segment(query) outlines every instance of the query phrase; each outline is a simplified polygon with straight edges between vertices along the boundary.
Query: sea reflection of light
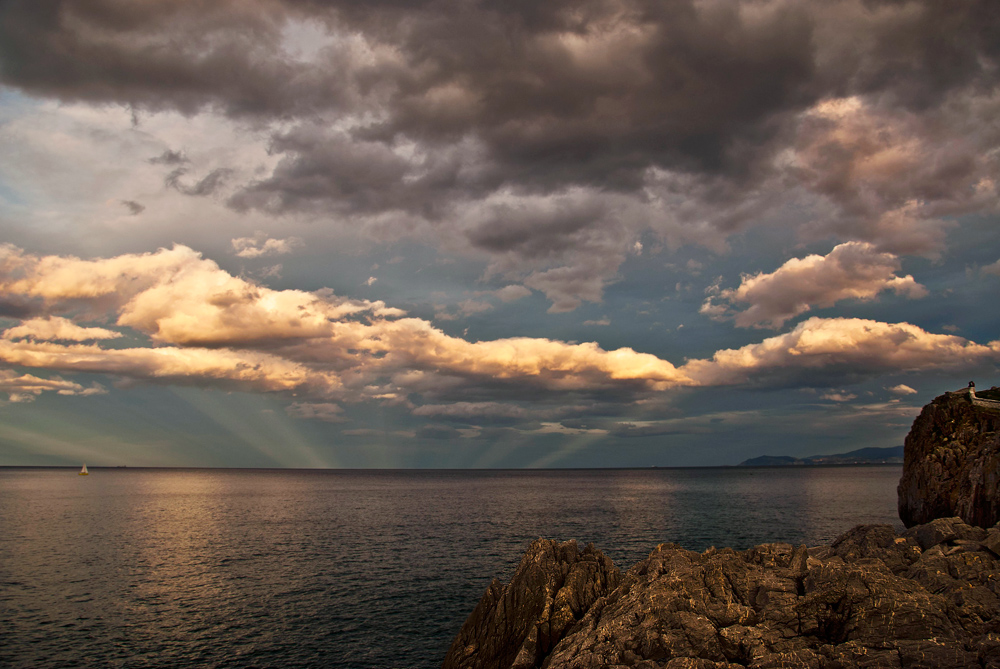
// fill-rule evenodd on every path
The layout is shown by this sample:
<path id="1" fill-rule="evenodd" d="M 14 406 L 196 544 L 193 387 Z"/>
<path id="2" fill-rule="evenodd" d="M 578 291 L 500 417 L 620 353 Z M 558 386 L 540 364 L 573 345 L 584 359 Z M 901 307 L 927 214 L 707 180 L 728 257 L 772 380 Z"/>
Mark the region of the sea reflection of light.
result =
<path id="1" fill-rule="evenodd" d="M 148 477 L 143 483 L 144 493 L 140 498 L 141 502 L 134 510 L 131 524 L 132 536 L 131 545 L 134 549 L 135 602 L 168 618 L 179 615 L 190 597 L 213 600 L 216 611 L 225 600 L 225 584 L 212 569 L 211 557 L 216 555 L 218 534 L 235 529 L 216 527 L 217 515 L 211 505 L 220 503 L 220 490 L 225 484 L 217 473 L 179 470 Z"/>

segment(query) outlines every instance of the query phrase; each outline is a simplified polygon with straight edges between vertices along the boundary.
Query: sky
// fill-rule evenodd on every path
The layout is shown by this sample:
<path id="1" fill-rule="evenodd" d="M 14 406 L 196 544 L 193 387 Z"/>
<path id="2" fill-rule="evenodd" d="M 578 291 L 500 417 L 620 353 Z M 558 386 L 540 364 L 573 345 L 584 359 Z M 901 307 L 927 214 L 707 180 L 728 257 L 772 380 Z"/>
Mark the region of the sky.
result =
<path id="1" fill-rule="evenodd" d="M 213 0 L 14 0 L 0 4 L 0 465 L 445 468 L 727 466 L 761 454 L 803 456 L 900 445 L 922 405 L 948 389 L 1000 384 L 1000 73 L 1000 3 L 875 0 L 505 0 Z"/>

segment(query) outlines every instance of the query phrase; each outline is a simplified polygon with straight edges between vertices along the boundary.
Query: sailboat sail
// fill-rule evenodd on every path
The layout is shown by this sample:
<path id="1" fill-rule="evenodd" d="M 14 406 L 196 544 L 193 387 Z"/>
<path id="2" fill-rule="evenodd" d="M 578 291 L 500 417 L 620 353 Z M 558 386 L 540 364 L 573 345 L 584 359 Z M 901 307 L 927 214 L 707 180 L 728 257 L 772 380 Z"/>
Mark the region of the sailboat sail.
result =
<path id="1" fill-rule="evenodd" d="M 86 465 L 85 463 L 82 467 L 81 472 L 80 470 L 79 475 L 88 475 L 89 473 Z"/>

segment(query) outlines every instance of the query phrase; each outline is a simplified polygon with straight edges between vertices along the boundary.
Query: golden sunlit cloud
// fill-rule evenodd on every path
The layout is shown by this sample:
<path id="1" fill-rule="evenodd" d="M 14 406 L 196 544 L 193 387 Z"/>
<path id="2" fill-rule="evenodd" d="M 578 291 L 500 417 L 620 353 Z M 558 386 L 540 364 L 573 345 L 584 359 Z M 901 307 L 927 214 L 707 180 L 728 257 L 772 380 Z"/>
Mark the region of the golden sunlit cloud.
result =
<path id="1" fill-rule="evenodd" d="M 118 332 L 98 327 L 81 327 L 68 319 L 60 317 L 51 316 L 46 318 L 36 318 L 23 321 L 19 326 L 7 329 L 0 336 L 6 339 L 12 339 L 27 338 L 37 340 L 58 340 L 81 341 L 121 338 L 122 334 Z"/>
<path id="2" fill-rule="evenodd" d="M 790 319 L 815 307 L 828 307 L 844 299 L 870 300 L 886 289 L 913 298 L 925 297 L 928 291 L 909 275 L 902 277 L 894 275 L 900 269 L 900 261 L 895 255 L 877 251 L 872 244 L 864 242 L 849 242 L 836 246 L 827 256 L 811 255 L 801 259 L 792 258 L 770 274 L 744 275 L 738 288 L 718 291 L 704 302 L 700 312 L 717 319 L 732 318 L 738 327 L 780 327 Z M 749 305 L 747 309 L 733 313 L 724 303 Z"/>
<path id="3" fill-rule="evenodd" d="M 790 332 L 736 349 L 727 349 L 716 352 L 711 359 L 690 361 L 681 368 L 702 385 L 716 385 L 746 383 L 764 375 L 799 370 L 845 370 L 859 375 L 891 371 L 906 372 L 971 368 L 989 361 L 1000 360 L 1000 340 L 982 346 L 958 336 L 934 334 L 907 323 L 889 323 L 853 318 L 822 319 L 814 317 L 802 322 Z"/>
<path id="4" fill-rule="evenodd" d="M 0 360 L 8 365 L 64 371 L 100 373 L 136 379 L 174 383 L 231 387 L 262 391 L 307 391 L 320 396 L 332 394 L 339 385 L 335 375 L 318 373 L 302 365 L 265 353 L 243 350 L 166 347 L 119 349 L 106 349 L 93 345 L 62 345 L 56 343 L 0 340 Z"/>
<path id="5" fill-rule="evenodd" d="M 88 389 L 77 383 L 64 380 L 59 377 L 47 379 L 28 374 L 19 375 L 9 370 L 0 370 L 0 393 L 7 393 L 9 401 L 16 403 L 33 401 L 37 396 L 44 392 L 55 392 L 62 395 L 78 395 L 82 396 L 102 394 L 108 392 L 97 383 Z"/>
<path id="6" fill-rule="evenodd" d="M 0 361 L 12 366 L 107 374 L 148 381 L 229 387 L 354 402 L 368 400 L 408 404 L 410 393 L 458 392 L 464 387 L 503 384 L 553 393 L 615 391 L 620 402 L 634 401 L 640 395 L 682 387 L 738 384 L 771 380 L 801 369 L 867 373 L 871 370 L 904 371 L 959 368 L 1000 357 L 1000 344 L 981 345 L 953 335 L 932 334 L 910 324 L 853 319 L 809 319 L 790 332 L 739 348 L 717 351 L 711 359 L 691 360 L 679 367 L 666 360 L 628 348 L 605 350 L 595 343 L 569 343 L 543 338 L 519 337 L 473 342 L 447 334 L 428 322 L 377 302 L 341 298 L 328 291 L 274 290 L 232 275 L 188 247 L 92 260 L 53 256 L 36 257 L 6 245 L 0 256 L 0 297 L 41 300 L 37 308 L 48 315 L 29 319 L 5 331 L 0 342 Z M 103 317 L 151 338 L 152 346 L 107 349 L 98 344 L 65 343 L 116 338 L 121 334 L 104 328 L 82 327 L 50 312 L 82 312 L 92 319 L 103 309 Z M 293 404 L 292 416 L 340 421 L 340 406 L 326 402 Z M 497 402 L 455 404 L 455 412 L 502 415 Z M 846 252 L 875 253 L 865 244 L 817 257 L 796 262 L 815 268 Z M 788 263 L 775 273 L 745 280 L 744 286 L 770 282 L 781 284 L 782 273 L 798 271 Z M 842 289 L 836 294 L 861 294 L 877 288 Z M 901 279 L 879 276 L 874 282 L 883 287 Z M 440 404 L 426 415 L 450 415 Z"/>

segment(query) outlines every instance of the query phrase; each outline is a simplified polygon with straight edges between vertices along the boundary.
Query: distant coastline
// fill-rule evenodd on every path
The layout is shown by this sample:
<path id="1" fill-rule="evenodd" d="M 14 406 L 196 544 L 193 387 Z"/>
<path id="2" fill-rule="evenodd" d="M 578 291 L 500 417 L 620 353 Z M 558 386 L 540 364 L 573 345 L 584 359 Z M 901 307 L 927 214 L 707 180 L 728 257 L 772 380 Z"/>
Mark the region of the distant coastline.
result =
<path id="1" fill-rule="evenodd" d="M 764 455 L 745 460 L 738 465 L 742 467 L 764 467 L 809 466 L 854 465 L 885 464 L 903 464 L 904 446 L 900 446 L 883 448 L 873 447 L 864 448 L 840 454 L 824 455 L 817 455 L 800 458 L 789 456 L 778 456 Z"/>

